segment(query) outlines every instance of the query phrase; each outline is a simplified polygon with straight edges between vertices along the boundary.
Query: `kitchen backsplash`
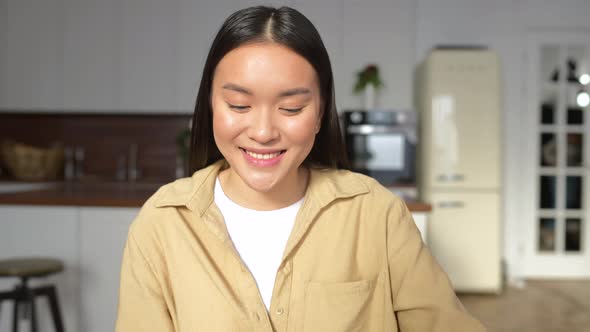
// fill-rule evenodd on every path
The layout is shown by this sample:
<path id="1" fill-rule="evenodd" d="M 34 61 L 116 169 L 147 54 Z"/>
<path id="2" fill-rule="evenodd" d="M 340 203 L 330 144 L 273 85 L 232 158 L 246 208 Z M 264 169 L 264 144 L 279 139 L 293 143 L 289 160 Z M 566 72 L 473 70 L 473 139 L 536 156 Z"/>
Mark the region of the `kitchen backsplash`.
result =
<path id="1" fill-rule="evenodd" d="M 159 182 L 173 180 L 177 174 L 177 150 L 176 141 L 178 136 L 188 125 L 190 115 L 176 114 L 144 114 L 62 113 L 4 112 L 0 113 L 0 141 L 10 140 L 40 147 L 47 147 L 57 143 L 62 144 L 68 150 L 82 158 L 81 179 L 96 179 L 104 181 L 127 180 L 129 167 L 134 162 L 138 182 Z M 10 179 L 3 160 L 2 162 L 2 179 Z"/>

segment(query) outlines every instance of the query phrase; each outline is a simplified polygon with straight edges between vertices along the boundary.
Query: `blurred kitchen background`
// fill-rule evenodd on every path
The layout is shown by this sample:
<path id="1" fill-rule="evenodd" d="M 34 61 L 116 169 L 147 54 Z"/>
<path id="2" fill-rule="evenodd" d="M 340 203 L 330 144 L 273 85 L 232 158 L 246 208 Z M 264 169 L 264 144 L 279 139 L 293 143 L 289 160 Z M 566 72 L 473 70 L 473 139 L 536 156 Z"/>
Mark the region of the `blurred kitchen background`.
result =
<path id="1" fill-rule="evenodd" d="M 255 4 L 288 5 L 299 9 L 317 26 L 330 55 L 335 76 L 336 98 L 351 159 L 356 170 L 372 175 L 406 201 L 424 240 L 450 277 L 464 305 L 492 331 L 590 331 L 590 120 L 588 114 L 590 99 L 590 1 L 580 0 L 396 0 L 248 1 L 226 0 L 0 0 L 0 325 L 0 331 L 11 330 L 14 310 L 8 295 L 19 282 L 11 276 L 10 259 L 46 257 L 61 261 L 49 277 L 31 279 L 30 286 L 55 284 L 65 328 L 69 331 L 113 331 L 116 309 L 121 256 L 129 225 L 145 200 L 163 184 L 186 175 L 187 135 L 200 75 L 210 43 L 224 19 L 235 10 Z M 41 331 L 53 331 L 50 303 L 38 297 L 35 308 Z M 354 90 L 363 69 L 378 73 L 381 87 Z M 31 327 L 31 311 L 22 306 L 16 317 L 24 331 Z M 31 273 L 38 262 L 19 262 L 18 273 Z"/>

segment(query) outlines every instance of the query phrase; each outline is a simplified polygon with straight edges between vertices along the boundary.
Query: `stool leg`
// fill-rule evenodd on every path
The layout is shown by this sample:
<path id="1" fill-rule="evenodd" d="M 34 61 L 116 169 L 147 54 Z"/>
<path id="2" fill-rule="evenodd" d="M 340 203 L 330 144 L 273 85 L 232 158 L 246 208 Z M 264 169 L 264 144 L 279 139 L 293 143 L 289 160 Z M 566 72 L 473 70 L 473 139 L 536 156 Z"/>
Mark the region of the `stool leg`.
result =
<path id="1" fill-rule="evenodd" d="M 64 332 L 64 329 L 56 290 L 55 286 L 45 286 L 34 289 L 35 295 L 42 295 L 47 297 L 50 305 L 50 308 L 56 332 Z"/>
<path id="2" fill-rule="evenodd" d="M 64 332 L 64 329 L 58 300 L 56 290 L 57 289 L 53 286 L 50 287 L 49 297 L 50 305 L 53 318 L 56 331 L 57 332 Z"/>
<path id="3" fill-rule="evenodd" d="M 19 316 L 19 301 L 18 299 L 14 299 L 13 306 L 14 309 L 13 314 L 13 332 L 18 332 Z"/>
<path id="4" fill-rule="evenodd" d="M 30 328 L 31 332 L 37 332 L 38 328 L 36 312 L 35 299 L 36 295 L 34 289 L 29 287 L 26 279 L 24 279 L 20 287 L 22 294 L 22 304 L 21 304 L 26 311 L 26 315 L 30 322 Z"/>
<path id="5" fill-rule="evenodd" d="M 33 295 L 31 298 L 30 296 L 28 303 L 26 303 L 30 306 L 31 322 L 31 332 L 36 332 L 38 331 L 38 327 L 36 314 L 35 303 L 35 298 Z"/>

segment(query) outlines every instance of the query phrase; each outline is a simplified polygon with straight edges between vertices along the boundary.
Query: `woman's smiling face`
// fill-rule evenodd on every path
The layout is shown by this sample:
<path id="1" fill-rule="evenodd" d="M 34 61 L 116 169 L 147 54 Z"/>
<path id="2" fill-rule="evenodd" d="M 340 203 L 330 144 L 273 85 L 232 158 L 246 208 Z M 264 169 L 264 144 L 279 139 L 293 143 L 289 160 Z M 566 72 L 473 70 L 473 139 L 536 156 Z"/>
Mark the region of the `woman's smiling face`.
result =
<path id="1" fill-rule="evenodd" d="M 213 130 L 215 142 L 221 153 L 230 165 L 231 178 L 240 180 L 238 186 L 244 185 L 258 192 L 266 193 L 298 187 L 298 182 L 303 180 L 299 169 L 311 150 L 321 122 L 321 99 L 317 74 L 312 66 L 303 57 L 286 47 L 272 42 L 243 45 L 227 53 L 218 64 L 215 71 L 212 88 L 211 103 L 213 111 Z"/>

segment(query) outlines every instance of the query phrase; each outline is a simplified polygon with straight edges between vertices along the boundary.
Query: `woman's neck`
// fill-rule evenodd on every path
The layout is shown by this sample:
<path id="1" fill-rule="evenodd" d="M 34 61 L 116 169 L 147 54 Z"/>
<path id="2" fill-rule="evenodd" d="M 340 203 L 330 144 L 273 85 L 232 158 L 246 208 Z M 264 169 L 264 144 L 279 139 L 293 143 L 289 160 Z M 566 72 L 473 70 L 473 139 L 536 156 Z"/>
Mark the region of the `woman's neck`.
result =
<path id="1" fill-rule="evenodd" d="M 307 188 L 309 177 L 309 170 L 302 166 L 297 171 L 297 176 L 288 178 L 281 182 L 276 184 L 271 190 L 264 192 L 257 191 L 250 187 L 242 180 L 238 174 L 234 172 L 229 168 L 219 173 L 219 180 L 225 194 L 233 201 L 239 205 L 247 208 L 262 211 L 268 211 L 283 208 L 293 204 L 302 199 L 305 194 Z"/>

